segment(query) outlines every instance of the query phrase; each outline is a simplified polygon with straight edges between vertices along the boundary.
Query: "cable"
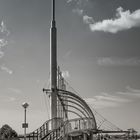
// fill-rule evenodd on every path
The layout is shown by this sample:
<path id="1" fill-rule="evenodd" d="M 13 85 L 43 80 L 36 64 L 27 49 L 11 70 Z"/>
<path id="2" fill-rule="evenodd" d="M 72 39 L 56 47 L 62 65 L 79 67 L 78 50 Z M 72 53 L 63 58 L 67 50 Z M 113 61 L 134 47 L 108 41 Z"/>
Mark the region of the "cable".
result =
<path id="1" fill-rule="evenodd" d="M 50 101 L 47 101 L 46 93 L 45 95 L 43 91 L 43 95 L 45 96 L 43 96 L 45 104 L 45 106 L 47 111 L 48 119 L 50 115 L 50 109 L 48 103 Z M 48 89 L 50 85 L 50 81 L 49 76 L 50 76 L 50 72 L 49 71 L 48 78 L 47 77 L 48 81 L 44 84 L 43 88 L 47 87 L 46 88 Z"/>
<path id="2" fill-rule="evenodd" d="M 100 128 L 105 130 L 109 130 L 120 131 L 122 130 L 115 125 L 109 121 L 100 114 L 92 107 L 89 105 L 92 110 L 95 117 L 96 118 L 97 126 L 98 130 Z M 80 96 L 76 90 L 70 86 L 70 84 L 63 78 L 65 83 L 68 88 L 69 88 L 80 97 Z M 61 75 L 60 74 L 61 77 L 60 78 L 63 76 Z"/>

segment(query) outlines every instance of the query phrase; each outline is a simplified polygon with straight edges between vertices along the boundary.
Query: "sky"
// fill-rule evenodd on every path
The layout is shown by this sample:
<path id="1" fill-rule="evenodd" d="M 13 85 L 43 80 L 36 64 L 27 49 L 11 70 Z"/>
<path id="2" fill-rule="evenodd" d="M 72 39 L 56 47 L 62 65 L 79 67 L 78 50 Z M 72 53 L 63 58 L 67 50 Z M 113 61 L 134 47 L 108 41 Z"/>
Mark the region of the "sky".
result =
<path id="1" fill-rule="evenodd" d="M 140 128 L 139 124 L 140 118 L 140 48 L 140 1 L 138 0 L 56 0 L 56 16 L 58 39 L 58 64 L 61 68 L 66 79 L 69 83 L 78 93 L 82 97 L 98 112 L 108 120 L 123 129 L 134 128 L 140 133 Z M 49 50 L 51 10 L 51 0 L 0 0 L 0 113 L 0 127 L 5 124 L 8 124 L 19 133 L 23 133 L 21 125 L 24 119 L 23 116 L 24 110 L 23 112 L 22 102 L 28 102 L 29 106 L 27 110 L 27 120 L 29 124 L 28 132 L 35 130 L 47 120 L 49 115 L 49 101 L 42 89 L 47 87 L 49 78 Z"/>

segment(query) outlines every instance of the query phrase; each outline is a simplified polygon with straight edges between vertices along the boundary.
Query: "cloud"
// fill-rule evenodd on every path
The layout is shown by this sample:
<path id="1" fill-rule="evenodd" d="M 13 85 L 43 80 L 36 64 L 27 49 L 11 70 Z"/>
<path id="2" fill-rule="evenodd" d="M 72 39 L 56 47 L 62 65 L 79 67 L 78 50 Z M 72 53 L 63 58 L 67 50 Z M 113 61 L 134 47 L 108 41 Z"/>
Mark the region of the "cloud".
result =
<path id="1" fill-rule="evenodd" d="M 91 17 L 86 14 L 85 15 L 86 11 L 84 9 L 84 5 L 89 1 L 87 0 L 67 0 L 67 3 L 74 3 L 74 4 L 76 8 L 72 10 L 75 14 L 76 13 L 83 18 L 83 22 L 89 25 L 89 27 L 92 32 L 96 31 L 100 31 L 112 33 L 116 33 L 120 31 L 127 30 L 136 27 L 140 27 L 140 9 L 136 10 L 132 12 L 129 10 L 123 11 L 125 10 L 121 7 L 117 8 L 116 11 L 115 17 L 109 19 L 105 19 L 101 21 L 95 22 L 93 17 Z"/>
<path id="2" fill-rule="evenodd" d="M 82 16 L 83 12 L 83 10 L 78 8 L 74 9 L 72 11 L 80 16 Z"/>
<path id="3" fill-rule="evenodd" d="M 89 1 L 87 0 L 66 0 L 67 3 L 72 3 L 72 2 L 78 5 L 82 4 L 83 3 Z"/>
<path id="4" fill-rule="evenodd" d="M 89 26 L 91 30 L 91 31 L 95 32 L 93 31 L 102 31 L 112 33 L 117 33 L 117 32 L 130 29 L 134 27 L 140 27 L 140 9 L 137 10 L 131 13 L 130 10 L 128 10 L 124 11 L 122 7 L 118 7 L 120 8 L 117 8 L 116 13 L 116 17 L 111 19 L 105 19 L 102 21 L 92 23 L 88 23 L 88 19 L 87 18 L 87 23 Z"/>
<path id="5" fill-rule="evenodd" d="M 0 25 L 0 57 L 1 59 L 4 55 L 4 51 L 3 53 L 2 48 L 6 46 L 7 44 L 8 46 L 8 42 L 6 38 L 7 38 L 10 33 L 10 32 L 7 28 L 4 22 L 2 21 Z"/>
<path id="6" fill-rule="evenodd" d="M 12 73 L 13 75 L 13 71 L 7 67 L 3 65 L 1 66 L 0 67 L 1 70 L 6 72 L 11 75 Z"/>
<path id="7" fill-rule="evenodd" d="M 0 39 L 0 48 L 1 48 L 7 45 L 9 43 L 4 39 Z"/>
<path id="8" fill-rule="evenodd" d="M 3 102 L 12 102 L 16 101 L 16 98 L 14 97 L 4 96 L 0 96 L 0 101 Z"/>
<path id="9" fill-rule="evenodd" d="M 4 56 L 4 51 L 2 50 L 3 48 L 4 47 L 8 45 L 8 41 L 7 40 L 8 38 L 7 37 L 9 36 L 10 32 L 7 28 L 4 22 L 2 21 L 0 25 L 0 58 L 3 58 Z M 3 64 L 1 64 L 0 67 L 1 70 L 6 72 L 11 75 L 12 73 L 13 75 L 13 71 L 7 67 Z"/>
<path id="10" fill-rule="evenodd" d="M 136 89 L 132 88 L 129 86 L 126 87 L 127 90 L 132 92 L 135 93 L 140 93 L 140 89 Z"/>
<path id="11" fill-rule="evenodd" d="M 74 8 L 73 7 L 72 12 L 77 14 L 78 15 L 82 17 L 84 14 L 85 5 L 87 4 L 88 0 L 66 0 L 66 1 L 68 4 L 73 6 Z"/>
<path id="12" fill-rule="evenodd" d="M 68 3 L 72 2 L 72 0 L 67 0 L 67 4 Z"/>
<path id="13" fill-rule="evenodd" d="M 3 20 L 1 23 L 0 30 L 0 32 L 5 34 L 7 37 L 10 33 L 10 32 L 7 28 Z"/>
<path id="14" fill-rule="evenodd" d="M 101 66 L 140 66 L 140 59 L 138 58 L 125 58 L 111 57 L 102 57 L 97 59 L 97 64 Z"/>
<path id="15" fill-rule="evenodd" d="M 136 89 L 132 88 L 129 86 L 127 86 L 125 90 L 126 91 L 121 92 L 123 91 L 119 92 L 115 92 L 115 96 L 107 93 L 101 93 L 101 94 L 90 98 L 86 98 L 85 100 L 87 103 L 95 108 L 100 109 L 107 108 L 118 107 L 123 105 L 127 103 L 134 102 L 138 99 L 139 101 L 140 95 L 140 89 Z"/>
<path id="16" fill-rule="evenodd" d="M 93 18 L 86 15 L 84 15 L 83 18 L 84 23 L 89 24 L 95 23 L 94 22 Z"/>
<path id="17" fill-rule="evenodd" d="M 140 89 L 136 89 L 132 88 L 129 86 L 127 86 L 125 91 L 123 92 L 117 92 L 117 94 L 122 95 L 126 97 L 128 97 L 132 99 L 132 98 L 139 99 L 140 97 Z"/>
<path id="18" fill-rule="evenodd" d="M 4 52 L 0 51 L 0 57 L 1 59 L 4 55 Z"/>
<path id="19" fill-rule="evenodd" d="M 117 107 L 125 103 L 131 102 L 131 100 L 129 99 L 124 98 L 117 96 L 113 96 L 107 93 L 102 93 L 101 95 L 95 96 L 92 98 L 87 98 L 85 99 L 87 103 L 94 106 L 94 108 L 104 108 L 113 107 Z"/>
<path id="20" fill-rule="evenodd" d="M 62 71 L 62 76 L 65 78 L 69 78 L 70 76 L 69 71 L 65 70 L 67 71 Z"/>

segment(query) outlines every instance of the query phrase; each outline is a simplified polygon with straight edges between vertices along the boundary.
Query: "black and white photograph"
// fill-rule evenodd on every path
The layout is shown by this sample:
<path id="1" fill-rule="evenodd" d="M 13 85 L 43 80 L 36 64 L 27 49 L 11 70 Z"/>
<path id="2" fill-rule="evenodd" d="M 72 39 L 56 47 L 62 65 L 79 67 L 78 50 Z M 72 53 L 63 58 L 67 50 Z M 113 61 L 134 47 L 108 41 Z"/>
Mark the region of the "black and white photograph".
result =
<path id="1" fill-rule="evenodd" d="M 0 0 L 0 140 L 136 140 L 140 139 L 140 0 Z"/>

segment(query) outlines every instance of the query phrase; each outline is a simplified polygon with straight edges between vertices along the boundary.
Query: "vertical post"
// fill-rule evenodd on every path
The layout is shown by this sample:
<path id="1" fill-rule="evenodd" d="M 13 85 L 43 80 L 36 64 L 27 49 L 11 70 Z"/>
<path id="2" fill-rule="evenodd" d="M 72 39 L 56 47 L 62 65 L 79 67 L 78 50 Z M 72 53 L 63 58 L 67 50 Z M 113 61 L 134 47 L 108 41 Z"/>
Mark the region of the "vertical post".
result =
<path id="1" fill-rule="evenodd" d="M 87 134 L 85 133 L 83 133 L 83 139 L 86 140 L 87 140 Z"/>
<path id="2" fill-rule="evenodd" d="M 25 113 L 23 114 L 25 115 L 24 118 L 24 122 L 26 125 L 26 107 L 24 110 Z M 24 127 L 24 140 L 26 140 L 26 127 Z"/>
<path id="3" fill-rule="evenodd" d="M 55 0 L 52 0 L 52 19 L 51 23 L 50 36 L 50 77 L 51 85 L 50 90 L 51 88 L 50 103 L 50 107 L 51 111 L 50 115 L 50 119 L 52 119 L 51 128 L 52 130 L 56 128 L 57 126 L 57 119 L 56 121 L 57 115 L 57 31 L 55 23 Z"/>
<path id="4" fill-rule="evenodd" d="M 24 102 L 22 105 L 24 109 L 24 123 L 22 124 L 22 128 L 24 128 L 24 140 L 26 140 L 26 128 L 28 128 L 28 123 L 26 123 L 26 110 L 29 105 L 28 103 Z"/>

